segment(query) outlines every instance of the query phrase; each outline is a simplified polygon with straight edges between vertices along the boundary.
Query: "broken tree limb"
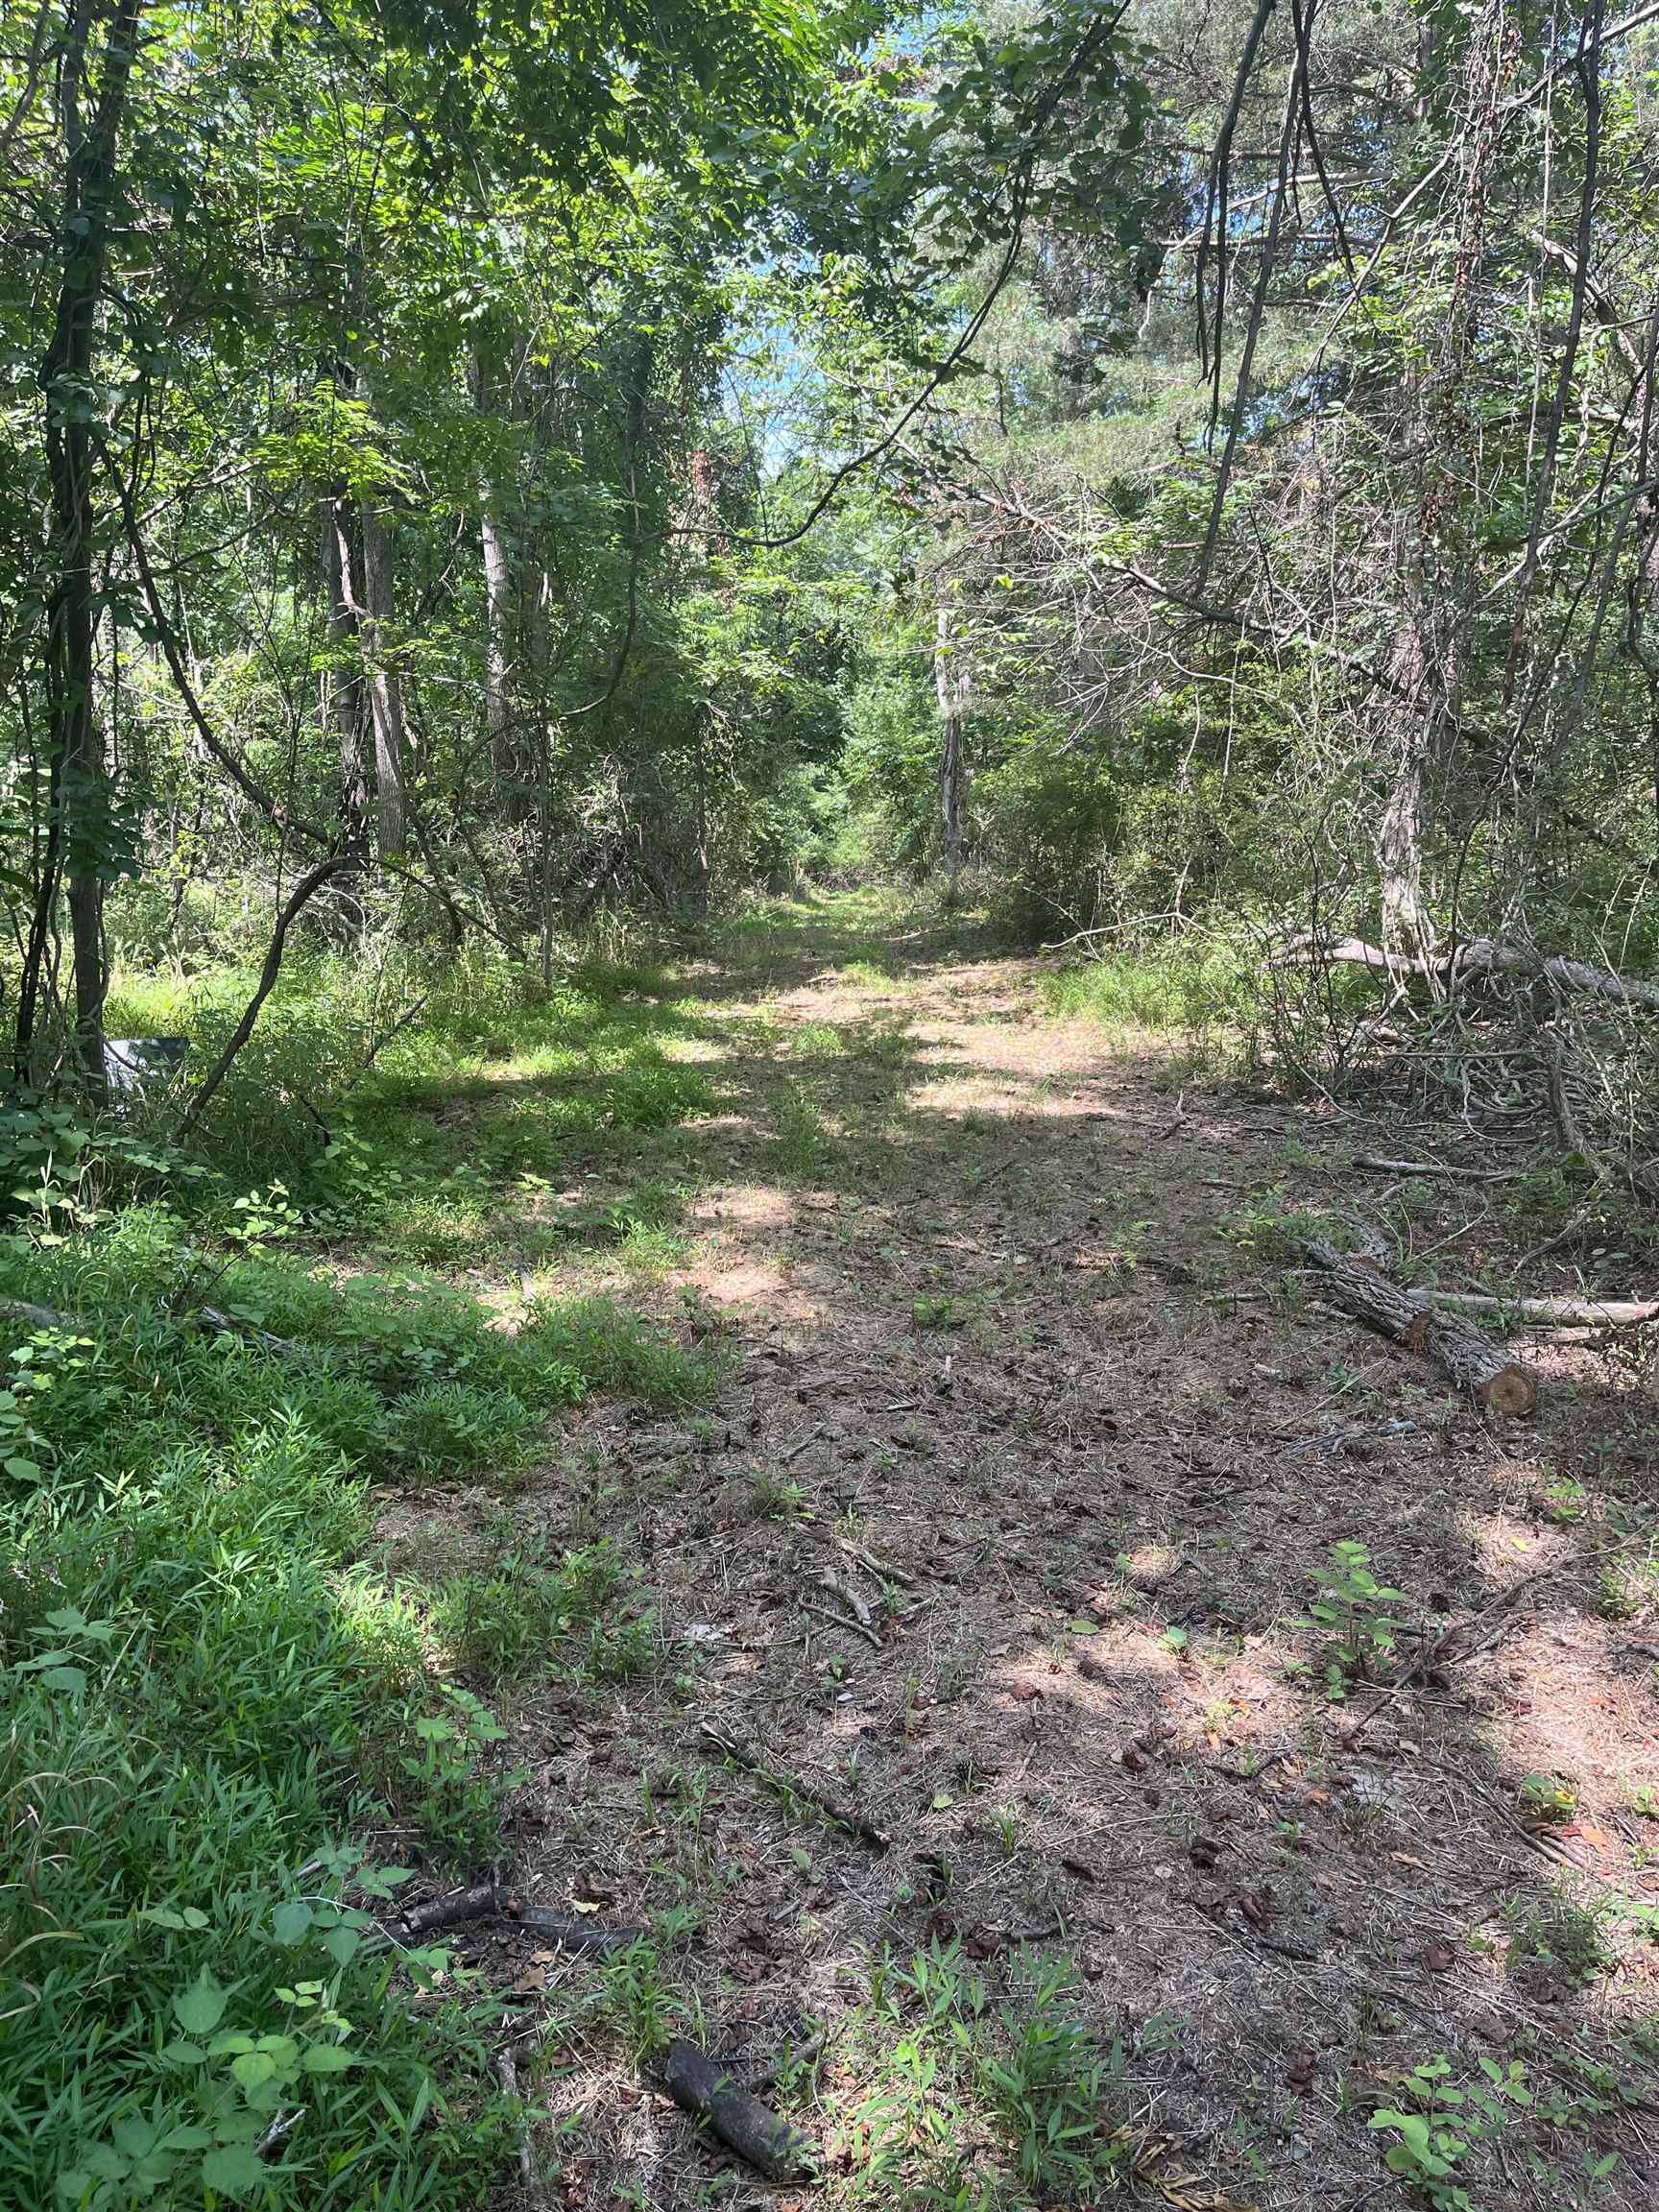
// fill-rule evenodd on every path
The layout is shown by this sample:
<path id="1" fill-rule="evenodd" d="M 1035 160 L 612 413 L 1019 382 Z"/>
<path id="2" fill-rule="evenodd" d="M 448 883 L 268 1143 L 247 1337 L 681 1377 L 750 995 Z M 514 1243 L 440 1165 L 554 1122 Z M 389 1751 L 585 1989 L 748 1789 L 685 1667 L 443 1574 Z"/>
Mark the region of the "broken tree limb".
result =
<path id="1" fill-rule="evenodd" d="M 1301 1248 L 1322 1274 L 1321 1288 L 1345 1311 L 1414 1350 L 1429 1353 L 1478 1404 L 1513 1415 L 1529 1416 L 1536 1408 L 1538 1382 L 1530 1370 L 1508 1357 L 1506 1349 L 1470 1321 L 1441 1310 L 1425 1294 L 1407 1291 L 1391 1282 L 1368 1260 L 1341 1252 L 1325 1238 L 1310 1234 L 1299 1238 Z"/>
<path id="2" fill-rule="evenodd" d="M 1362 1155 L 1355 1163 L 1359 1167 L 1371 1171 L 1401 1175 L 1460 1178 L 1483 1181 L 1506 1181 L 1519 1179 L 1527 1170 L 1517 1168 L 1479 1168 L 1428 1161 L 1394 1159 L 1374 1155 Z"/>
<path id="3" fill-rule="evenodd" d="M 880 1638 L 873 1628 L 866 1627 L 849 1616 L 802 1599 L 801 1611 L 841 1630 L 857 1635 L 878 1650 L 884 1648 Z"/>
<path id="4" fill-rule="evenodd" d="M 848 1539 L 837 1536 L 832 1539 L 836 1547 L 847 1556 L 864 1567 L 878 1579 L 906 1588 L 914 1586 L 916 1577 L 907 1571 L 877 1556 L 866 1548 Z"/>
<path id="5" fill-rule="evenodd" d="M 1297 965 L 1355 965 L 1394 980 L 1403 975 L 1435 976 L 1450 990 L 1470 976 L 1503 974 L 1530 976 L 1547 982 L 1562 993 L 1589 996 L 1659 1011 L 1659 981 L 1628 977 L 1564 955 L 1547 955 L 1487 938 L 1468 939 L 1438 959 L 1393 955 L 1362 939 L 1348 937 L 1326 943 L 1300 939 L 1282 957 Z"/>
<path id="6" fill-rule="evenodd" d="M 1590 1296 L 1552 1295 L 1508 1298 L 1488 1294 L 1434 1290 L 1419 1294 L 1435 1307 L 1455 1311 L 1509 1315 L 1523 1322 L 1550 1325 L 1619 1327 L 1635 1326 L 1659 1321 L 1659 1298 L 1645 1300 L 1605 1300 Z"/>
<path id="7" fill-rule="evenodd" d="M 517 2110 L 519 2133 L 517 2160 L 520 2182 L 526 2193 L 533 2189 L 535 2177 L 531 2131 L 517 2079 L 516 2056 L 510 2046 L 496 2055 L 495 2069 L 503 2093 Z"/>
<path id="8" fill-rule="evenodd" d="M 840 1600 L 865 1630 L 874 1629 L 874 1620 L 870 1607 L 854 1589 L 830 1571 L 826 1571 L 819 1578 L 818 1587 Z"/>
<path id="9" fill-rule="evenodd" d="M 876 1850 L 887 1850 L 890 1839 L 858 1810 L 842 1803 L 822 1787 L 794 1772 L 769 1765 L 754 1748 L 711 1721 L 704 1720 L 700 1732 L 705 1741 L 742 1770 L 747 1771 L 779 1792 L 810 1806 Z"/>
<path id="10" fill-rule="evenodd" d="M 482 1918 L 502 1916 L 575 1954 L 603 1958 L 630 1948 L 644 1937 L 645 1930 L 637 1926 L 598 1924 L 524 1903 L 513 1889 L 486 1884 L 429 1902 L 403 1916 L 395 1929 L 400 1942 L 410 1942 L 434 1932 Z"/>
<path id="11" fill-rule="evenodd" d="M 818 2163 L 816 2148 L 808 2138 L 755 2096 L 733 2083 L 725 2071 L 695 2046 L 679 2039 L 668 2046 L 661 2078 L 676 2105 L 706 2126 L 718 2141 L 771 2181 L 803 2181 L 814 2176 Z"/>

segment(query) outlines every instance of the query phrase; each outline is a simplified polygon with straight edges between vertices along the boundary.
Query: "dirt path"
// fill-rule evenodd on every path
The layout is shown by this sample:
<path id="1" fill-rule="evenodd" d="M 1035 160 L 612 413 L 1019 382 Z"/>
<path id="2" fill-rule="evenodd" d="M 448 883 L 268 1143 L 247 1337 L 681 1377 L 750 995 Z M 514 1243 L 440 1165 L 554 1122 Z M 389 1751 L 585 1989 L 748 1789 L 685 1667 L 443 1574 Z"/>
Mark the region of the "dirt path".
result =
<path id="1" fill-rule="evenodd" d="M 607 1536 L 639 1566 L 658 1658 L 644 1676 L 520 1690 L 504 1702 L 520 1792 L 510 1869 L 527 1896 L 632 1922 L 670 1914 L 661 1968 L 617 1976 L 496 1937 L 479 1955 L 522 1999 L 544 2204 L 668 2207 L 762 2197 L 640 2080 L 633 2056 L 682 2004 L 701 2008 L 700 2037 L 742 2076 L 826 2022 L 830 2037 L 792 2103 L 831 2153 L 831 2201 L 962 2203 L 1058 2200 L 1061 2169 L 1019 2170 L 1026 2138 L 968 2050 L 1017 2045 L 1031 2020 L 1074 2018 L 1098 2043 L 1077 2101 L 1132 2131 L 1151 2201 L 1286 2206 L 1383 2204 L 1649 2205 L 1659 2185 L 1653 2077 L 1659 1879 L 1655 1576 L 1643 1529 L 1655 1503 L 1653 1378 L 1599 1346 L 1548 1349 L 1540 1421 L 1512 1427 L 1458 1402 L 1434 1368 L 1290 1291 L 1239 1222 L 1276 1190 L 1302 1203 L 1349 1199 L 1376 1131 L 1183 1073 L 1169 1046 L 1046 1020 L 1033 966 L 925 938 L 877 939 L 834 904 L 680 975 L 701 1011 L 678 1046 L 716 1085 L 715 1116 L 586 1165 L 586 1201 L 669 1181 L 683 1213 L 654 1300 L 676 1324 L 724 1338 L 728 1374 L 712 1413 L 669 1419 L 613 1405 L 586 1409 L 511 1511 L 564 1541 Z M 1344 1539 L 1405 1596 L 1359 1609 L 1405 1623 L 1397 1654 L 1333 1699 L 1308 1604 Z M 1457 1184 L 1381 1190 L 1359 1193 L 1408 1242 L 1503 1234 Z M 1426 2195 L 1382 2167 L 1375 2108 L 1429 2109 L 1447 2090 L 1448 2170 Z M 890 1839 L 878 1850 L 721 1760 L 706 1722 L 828 1791 Z M 943 1961 L 921 1982 L 871 1974 L 886 1951 Z M 1031 1979 L 1070 1960 L 1071 1995 L 1037 1997 Z M 464 1498 L 437 1515 L 451 1533 L 485 1511 Z M 1008 2018 L 975 2026 L 974 1976 Z M 1407 1688 L 1386 1686 L 1455 1627 Z"/>

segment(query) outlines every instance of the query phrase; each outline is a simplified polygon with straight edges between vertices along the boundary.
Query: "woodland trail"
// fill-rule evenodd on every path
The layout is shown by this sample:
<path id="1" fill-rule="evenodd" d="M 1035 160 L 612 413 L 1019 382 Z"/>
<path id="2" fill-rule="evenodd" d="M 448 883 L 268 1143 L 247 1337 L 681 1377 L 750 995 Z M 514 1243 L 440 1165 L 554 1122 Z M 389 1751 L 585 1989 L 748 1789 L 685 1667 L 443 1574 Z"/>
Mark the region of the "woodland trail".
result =
<path id="1" fill-rule="evenodd" d="M 506 1508 L 557 1544 L 608 1538 L 635 1566 L 654 1614 L 655 1664 L 625 1681 L 546 1684 L 508 1695 L 506 1763 L 524 1770 L 505 1872 L 539 1903 L 681 1932 L 650 2004 L 696 2003 L 708 2049 L 761 2075 L 819 2022 L 830 2036 L 796 2111 L 831 2152 L 831 2201 L 902 2204 L 921 2172 L 993 2173 L 1013 2154 L 974 2096 L 905 2073 L 916 1996 L 871 2001 L 872 1965 L 942 1949 L 948 1977 L 985 1976 L 1029 2015 L 1033 1973 L 1072 1961 L 1070 2009 L 1121 2063 L 1102 2095 L 1154 2202 L 1291 2206 L 1408 2201 L 1367 2115 L 1410 2099 L 1400 2080 L 1445 2055 L 1451 2086 L 1485 2088 L 1489 2062 L 1526 2093 L 1464 2123 L 1459 2178 L 1478 2207 L 1648 2204 L 1655 2186 L 1655 1727 L 1652 1382 L 1616 1347 L 1545 1345 L 1538 1421 L 1483 1416 L 1425 1360 L 1319 1306 L 1251 1241 L 1252 1204 L 1345 1202 L 1359 1154 L 1402 1148 L 1409 1134 L 1291 1105 L 1193 1068 L 1171 1041 L 1048 1019 L 1036 965 L 935 934 L 882 933 L 857 901 L 835 901 L 737 932 L 719 956 L 680 970 L 671 1051 L 703 1070 L 720 1100 L 709 1118 L 593 1155 L 561 1204 L 619 1204 L 646 1179 L 680 1194 L 673 1244 L 653 1285 L 619 1285 L 726 1358 L 713 1411 L 669 1417 L 613 1403 L 583 1408 Z M 591 1967 L 495 1930 L 476 1956 L 522 2006 L 543 2061 L 528 2091 L 549 2204 L 669 2206 L 765 2200 L 642 2080 L 623 2043 Z M 1308 1609 L 1337 1540 L 1358 1540 L 1397 1600 L 1401 1657 L 1334 1700 Z M 1486 1188 L 1371 1178 L 1373 1215 L 1419 1250 L 1485 1208 L 1484 1250 L 1510 1231 Z M 389 1504 L 386 1532 L 406 1561 L 470 1544 L 502 1503 L 483 1490 Z M 723 1760 L 708 1726 L 852 1806 L 889 1841 L 879 1850 Z"/>

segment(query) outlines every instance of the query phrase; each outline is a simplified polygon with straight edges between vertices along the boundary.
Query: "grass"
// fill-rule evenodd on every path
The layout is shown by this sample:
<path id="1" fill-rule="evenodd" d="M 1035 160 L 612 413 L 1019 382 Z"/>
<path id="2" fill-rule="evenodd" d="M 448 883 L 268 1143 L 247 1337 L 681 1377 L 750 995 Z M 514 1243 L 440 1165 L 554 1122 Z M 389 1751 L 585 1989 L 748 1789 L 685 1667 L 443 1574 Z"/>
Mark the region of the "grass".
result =
<path id="1" fill-rule="evenodd" d="M 50 1308 L 62 1322 L 0 1329 L 0 1663 L 10 1719 L 0 1754 L 0 2201 L 81 2206 L 224 2202 L 257 2193 L 262 2205 L 470 2207 L 484 2199 L 514 2126 L 489 2074 L 491 2005 L 379 1941 L 375 1929 L 407 1871 L 366 1863 L 349 1836 L 394 1821 L 435 1870 L 489 1864 L 500 1848 L 499 1723 L 477 1693 L 546 1665 L 619 1681 L 658 1664 L 655 1619 L 620 1603 L 621 1571 L 602 1547 L 556 1554 L 495 1535 L 486 1556 L 423 1598 L 391 1584 L 372 1561 L 369 1485 L 509 1471 L 536 1448 L 545 1419 L 597 1389 L 685 1405 L 710 1397 L 718 1372 L 608 1301 L 540 1300 L 515 1334 L 454 1287 L 400 1267 L 341 1278 L 301 1251 L 308 1237 L 370 1218 L 405 1249 L 447 1252 L 474 1217 L 418 1209 L 430 1197 L 406 1161 L 388 1200 L 373 1149 L 354 1139 L 315 1161 L 310 1214 L 279 1183 L 233 1202 L 224 1170 L 182 1188 L 182 1204 L 55 1201 L 0 1242 L 0 1297 Z M 279 2112 L 301 2114 L 271 2158 L 254 2151 Z M 229 1332 L 200 1324 L 206 1304 L 230 1319 Z"/>
<path id="2" fill-rule="evenodd" d="M 1075 2016 L 1076 1982 L 1069 1960 L 1018 1958 L 998 1987 L 966 1962 L 959 1944 L 936 1942 L 903 1961 L 888 1956 L 873 1976 L 870 2000 L 851 2037 L 863 2056 L 863 2087 L 849 2130 L 862 2152 L 853 2201 L 888 2206 L 970 2208 L 1005 2203 L 1086 2204 L 1116 2190 L 1129 2162 L 1129 2140 L 1110 2115 L 1122 2072 L 1121 2054 L 1102 2048 Z"/>
<path id="3" fill-rule="evenodd" d="M 1044 994 L 1050 1011 L 1061 1018 L 1087 1021 L 1113 1032 L 1183 1039 L 1203 1065 L 1223 1057 L 1230 1045 L 1250 1029 L 1253 987 L 1243 955 L 1232 943 L 1182 943 L 1144 951 L 1116 950 L 1067 968 L 1047 979 Z"/>

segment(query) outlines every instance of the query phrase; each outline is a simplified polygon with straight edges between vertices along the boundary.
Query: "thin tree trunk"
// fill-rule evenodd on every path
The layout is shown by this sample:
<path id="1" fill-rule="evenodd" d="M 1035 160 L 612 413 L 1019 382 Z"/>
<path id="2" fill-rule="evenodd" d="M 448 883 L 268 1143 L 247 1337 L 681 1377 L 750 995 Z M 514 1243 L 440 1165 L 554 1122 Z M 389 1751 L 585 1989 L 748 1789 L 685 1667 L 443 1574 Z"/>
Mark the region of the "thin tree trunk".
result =
<path id="1" fill-rule="evenodd" d="M 487 474 L 480 488 L 480 524 L 485 589 L 484 676 L 486 720 L 493 766 L 498 782 L 505 787 L 516 783 L 519 774 L 511 736 L 509 687 L 513 650 L 513 564 L 508 532 L 501 514 L 500 488 Z M 473 399 L 480 415 L 493 419 L 501 401 L 492 338 L 480 336 L 473 352 Z"/>
<path id="2" fill-rule="evenodd" d="M 360 623 L 373 737 L 376 842 L 381 858 L 398 856 L 405 845 L 405 786 L 407 740 L 400 673 L 387 637 L 394 611 L 394 567 L 392 539 L 384 512 L 373 500 L 363 502 L 360 512 L 363 579 Z"/>
<path id="3" fill-rule="evenodd" d="M 342 489 L 325 499 L 322 517 L 322 565 L 328 621 L 329 664 L 323 681 L 322 710 L 325 729 L 331 729 L 339 752 L 339 810 L 349 852 L 355 856 L 361 853 L 368 797 L 362 732 L 364 695 L 356 609 L 357 598 L 351 585 L 353 513 L 349 499 Z"/>
<path id="4" fill-rule="evenodd" d="M 105 1085 L 103 1014 L 107 984 L 103 940 L 103 890 L 108 872 L 110 803 L 103 733 L 95 709 L 95 614 L 93 559 L 97 521 L 92 495 L 94 351 L 114 193 L 116 151 L 144 0 L 116 0 L 103 42 L 101 84 L 91 118 L 82 118 L 94 5 L 73 7 L 60 65 L 60 108 L 66 159 L 61 228 L 61 279 L 52 338 L 37 376 L 44 400 L 53 583 L 47 610 L 46 685 L 49 773 L 55 821 L 20 989 L 15 1058 L 25 1072 L 32 1061 L 38 995 L 59 870 L 66 877 L 74 969 L 74 1054 L 87 1088 L 100 1096 Z"/>
<path id="5" fill-rule="evenodd" d="M 966 761 L 964 738 L 964 711 L 969 698 L 969 680 L 956 643 L 952 639 L 950 611 L 941 606 L 937 613 L 934 663 L 935 684 L 942 724 L 938 777 L 943 850 L 950 901 L 957 896 L 965 838 Z"/>

